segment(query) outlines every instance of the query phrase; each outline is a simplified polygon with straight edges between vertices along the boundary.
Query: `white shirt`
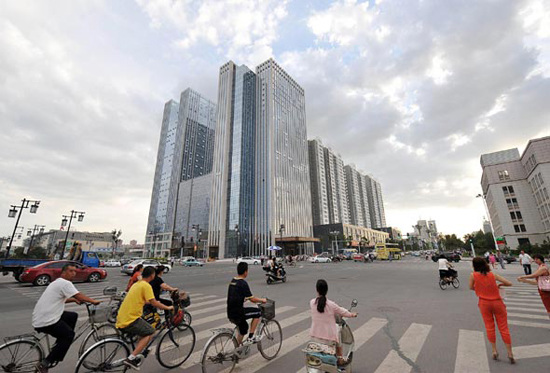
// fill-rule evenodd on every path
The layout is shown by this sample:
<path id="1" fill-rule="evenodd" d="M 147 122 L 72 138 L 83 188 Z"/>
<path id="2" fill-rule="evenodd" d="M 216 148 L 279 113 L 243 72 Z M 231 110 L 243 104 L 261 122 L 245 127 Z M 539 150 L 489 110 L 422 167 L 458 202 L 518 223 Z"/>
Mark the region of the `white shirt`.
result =
<path id="1" fill-rule="evenodd" d="M 35 328 L 39 328 L 49 326 L 55 324 L 61 317 L 64 311 L 65 301 L 75 295 L 79 292 L 73 284 L 73 283 L 62 278 L 58 278 L 47 287 L 35 306 L 32 317 L 32 326 Z"/>
<path id="2" fill-rule="evenodd" d="M 441 258 L 438 260 L 439 270 L 447 270 L 448 268 L 449 263 L 446 258 Z"/>
<path id="3" fill-rule="evenodd" d="M 530 254 L 520 254 L 519 257 L 520 263 L 523 265 L 530 265 L 533 259 L 528 255 Z"/>

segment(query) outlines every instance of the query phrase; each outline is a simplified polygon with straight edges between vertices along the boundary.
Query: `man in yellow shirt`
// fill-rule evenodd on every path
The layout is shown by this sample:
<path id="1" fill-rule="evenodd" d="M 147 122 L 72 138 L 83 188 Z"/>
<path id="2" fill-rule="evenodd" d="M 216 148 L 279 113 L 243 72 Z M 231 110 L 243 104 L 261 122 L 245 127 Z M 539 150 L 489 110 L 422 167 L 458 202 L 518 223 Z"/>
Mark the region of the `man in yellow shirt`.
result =
<path id="1" fill-rule="evenodd" d="M 144 305 L 148 303 L 157 308 L 172 311 L 174 306 L 166 306 L 156 300 L 150 283 L 155 277 L 155 269 L 152 267 L 146 267 L 142 273 L 142 279 L 133 285 L 124 300 L 119 310 L 116 323 L 116 327 L 123 332 L 140 337 L 135 349 L 123 363 L 133 369 L 139 370 L 140 360 L 137 355 L 141 353 L 150 341 L 155 330 L 148 322 L 141 318 Z"/>

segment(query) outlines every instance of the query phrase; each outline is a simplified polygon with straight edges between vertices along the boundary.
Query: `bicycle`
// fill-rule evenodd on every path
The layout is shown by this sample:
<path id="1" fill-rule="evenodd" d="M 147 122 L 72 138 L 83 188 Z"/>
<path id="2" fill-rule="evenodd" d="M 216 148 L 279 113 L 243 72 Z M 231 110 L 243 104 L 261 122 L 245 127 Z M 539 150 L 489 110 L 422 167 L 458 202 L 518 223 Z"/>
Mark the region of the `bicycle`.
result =
<path id="1" fill-rule="evenodd" d="M 460 283 L 457 277 L 457 274 L 451 274 L 453 275 L 442 277 L 440 277 L 439 281 L 439 285 L 442 290 L 446 290 L 449 285 L 452 285 L 455 289 L 459 289 Z"/>
<path id="2" fill-rule="evenodd" d="M 165 311 L 165 321 L 157 323 L 155 334 L 140 356 L 140 366 L 150 352 L 151 346 L 159 339 L 155 353 L 158 362 L 165 368 L 171 369 L 181 366 L 190 356 L 195 346 L 196 336 L 192 327 L 188 325 L 181 326 L 184 316 L 181 305 L 186 303 L 177 299 L 173 295 L 174 303 L 174 312 Z M 135 339 L 133 335 L 123 333 L 117 338 L 106 338 L 94 344 L 79 358 L 76 368 L 75 373 L 86 372 L 124 372 L 129 368 L 123 362 L 135 348 Z M 155 319 L 160 320 L 160 316 L 156 313 Z"/>
<path id="3" fill-rule="evenodd" d="M 37 332 L 4 338 L 5 343 L 0 346 L 0 372 L 35 372 L 35 366 L 45 358 L 51 351 L 51 346 L 48 334 Z M 90 330 L 84 339 L 79 349 L 79 356 L 83 354 L 87 348 L 101 340 L 108 337 L 117 336 L 118 332 L 116 328 L 106 322 L 108 317 L 109 307 L 98 307 L 85 303 L 88 313 L 88 320 L 79 324 L 75 330 L 75 341 Z M 44 339 L 46 347 L 44 349 L 43 341 Z M 53 366 L 57 365 L 56 361 Z"/>
<path id="4" fill-rule="evenodd" d="M 237 340 L 238 326 L 233 329 L 227 328 L 212 329 L 214 334 L 206 343 L 201 356 L 202 373 L 218 372 L 223 371 L 227 373 L 232 371 L 239 360 L 244 358 L 249 355 L 251 348 L 251 344 L 243 344 L 239 346 Z M 275 302 L 268 299 L 266 304 L 260 304 L 261 315 L 261 319 L 256 332 L 259 342 L 255 343 L 260 353 L 265 359 L 270 360 L 274 359 L 280 351 L 282 344 L 282 329 L 278 321 L 274 320 L 275 314 Z"/>

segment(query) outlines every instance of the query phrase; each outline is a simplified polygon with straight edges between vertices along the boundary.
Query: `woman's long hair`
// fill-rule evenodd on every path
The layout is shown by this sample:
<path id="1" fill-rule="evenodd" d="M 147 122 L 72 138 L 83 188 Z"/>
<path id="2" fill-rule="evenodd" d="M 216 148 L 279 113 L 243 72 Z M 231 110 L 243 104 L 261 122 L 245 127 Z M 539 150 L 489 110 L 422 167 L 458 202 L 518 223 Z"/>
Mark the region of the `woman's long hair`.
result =
<path id="1" fill-rule="evenodd" d="M 328 291 L 328 286 L 327 282 L 323 279 L 319 279 L 316 284 L 316 289 L 319 295 L 316 300 L 317 307 L 317 311 L 321 313 L 323 313 L 324 312 L 327 300 L 326 295 Z"/>
<path id="2" fill-rule="evenodd" d="M 134 269 L 132 274 L 133 276 L 136 272 L 140 271 L 143 267 L 143 265 L 142 264 L 138 264 Z"/>
<path id="3" fill-rule="evenodd" d="M 479 272 L 485 275 L 490 272 L 490 268 L 488 264 L 484 258 L 479 257 L 475 257 L 472 262 L 474 271 Z"/>

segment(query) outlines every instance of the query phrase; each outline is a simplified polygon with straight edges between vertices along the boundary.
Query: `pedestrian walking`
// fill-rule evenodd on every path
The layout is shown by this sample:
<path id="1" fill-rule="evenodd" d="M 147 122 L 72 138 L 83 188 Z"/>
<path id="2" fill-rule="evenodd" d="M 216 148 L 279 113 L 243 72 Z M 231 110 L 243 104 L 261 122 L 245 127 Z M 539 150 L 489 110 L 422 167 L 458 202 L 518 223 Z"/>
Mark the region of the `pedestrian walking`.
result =
<path id="1" fill-rule="evenodd" d="M 539 266 L 535 273 L 528 275 L 518 277 L 517 281 L 538 286 L 538 289 L 541 299 L 550 319 L 550 272 L 547 266 L 544 262 L 544 257 L 539 254 L 533 255 L 533 259 L 538 266 Z"/>
<path id="2" fill-rule="evenodd" d="M 497 249 L 497 257 L 500 265 L 502 269 L 505 269 L 504 261 L 504 257 L 499 249 L 498 251 Z"/>
<path id="3" fill-rule="evenodd" d="M 489 256 L 489 263 L 491 264 L 492 268 L 492 269 L 496 269 L 496 259 L 495 255 L 491 252 Z"/>
<path id="4" fill-rule="evenodd" d="M 519 259 L 520 263 L 523 267 L 525 275 L 531 275 L 532 271 L 531 264 L 533 260 L 529 254 L 526 254 L 522 249 L 519 256 Z"/>
<path id="5" fill-rule="evenodd" d="M 472 263 L 474 271 L 470 276 L 469 281 L 469 286 L 470 290 L 474 290 L 479 299 L 478 305 L 485 325 L 488 339 L 492 347 L 492 356 L 494 360 L 498 360 L 499 355 L 496 346 L 496 340 L 495 319 L 502 339 L 506 347 L 509 360 L 511 364 L 515 364 L 511 343 L 511 338 L 508 326 L 506 307 L 501 297 L 499 289 L 502 286 L 512 286 L 511 282 L 500 276 L 491 272 L 490 267 L 484 259 L 480 257 L 475 257 Z"/>
<path id="6" fill-rule="evenodd" d="M 173 256 L 170 261 L 171 267 L 173 270 L 175 262 L 175 258 Z"/>

